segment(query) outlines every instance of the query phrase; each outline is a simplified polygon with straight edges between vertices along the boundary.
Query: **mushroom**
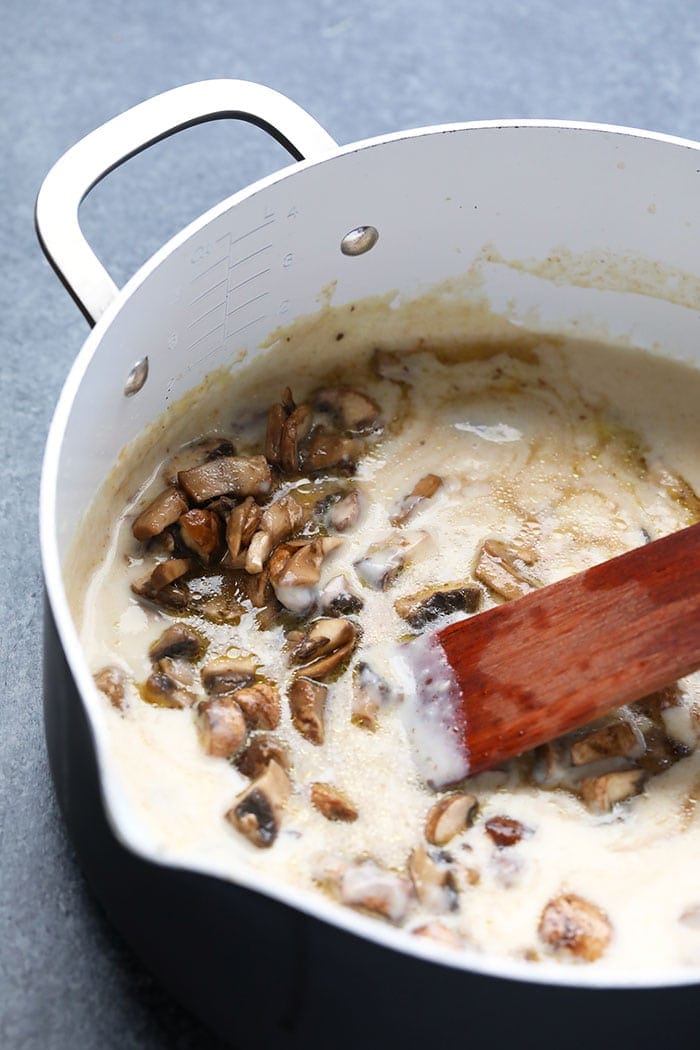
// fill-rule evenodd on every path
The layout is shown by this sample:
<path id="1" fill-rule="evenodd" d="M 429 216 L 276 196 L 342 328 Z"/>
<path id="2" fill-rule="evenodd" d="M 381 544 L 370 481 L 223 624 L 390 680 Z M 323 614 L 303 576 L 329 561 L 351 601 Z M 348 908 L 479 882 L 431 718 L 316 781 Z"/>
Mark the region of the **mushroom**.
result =
<path id="1" fill-rule="evenodd" d="M 190 669 L 185 665 L 168 657 L 164 657 L 155 664 L 153 671 L 140 688 L 141 697 L 148 703 L 158 706 L 181 709 L 190 706 L 196 699 L 193 689 L 193 681 Z"/>
<path id="2" fill-rule="evenodd" d="M 96 687 L 108 698 L 112 706 L 118 709 L 123 709 L 125 704 L 124 674 L 120 669 L 110 666 L 106 666 L 94 674 L 93 677 Z"/>
<path id="3" fill-rule="evenodd" d="M 360 494 L 358 489 L 354 488 L 348 491 L 340 500 L 332 504 L 328 513 L 328 520 L 332 527 L 339 532 L 344 532 L 354 527 L 359 519 L 362 507 Z"/>
<path id="4" fill-rule="evenodd" d="M 322 425 L 314 426 L 303 453 L 303 463 L 304 469 L 313 474 L 332 470 L 336 470 L 343 474 L 350 474 L 354 473 L 356 462 L 360 452 L 360 443 L 355 439 L 347 437 Z"/>
<path id="5" fill-rule="evenodd" d="M 408 879 L 384 868 L 371 859 L 367 859 L 346 866 L 340 877 L 339 894 L 342 903 L 396 923 L 402 922 L 411 906 L 413 895 L 412 884 Z"/>
<path id="6" fill-rule="evenodd" d="M 483 828 L 495 844 L 500 848 L 510 847 L 517 844 L 524 838 L 532 834 L 532 830 L 513 818 L 500 815 L 486 821 Z"/>
<path id="7" fill-rule="evenodd" d="M 602 813 L 611 811 L 614 805 L 641 793 L 646 776 L 644 770 L 634 768 L 625 770 L 618 770 L 593 778 L 581 780 L 578 785 L 582 799 L 588 808 L 595 812 Z"/>
<path id="8" fill-rule="evenodd" d="M 386 590 L 393 582 L 408 561 L 418 555 L 427 553 L 431 545 L 431 538 L 426 531 L 396 533 L 371 546 L 364 557 L 354 563 L 355 570 L 362 583 L 375 590 Z"/>
<path id="9" fill-rule="evenodd" d="M 226 525 L 226 541 L 229 557 L 232 565 L 238 565 L 239 555 L 249 544 L 259 525 L 262 515 L 262 511 L 252 496 L 248 496 L 244 501 L 236 506 L 230 511 Z"/>
<path id="10" fill-rule="evenodd" d="M 288 694 L 293 724 L 299 733 L 312 744 L 319 745 L 323 744 L 325 736 L 325 708 L 328 690 L 326 686 L 303 677 L 297 677 L 291 683 Z"/>
<path id="11" fill-rule="evenodd" d="M 133 582 L 131 586 L 132 591 L 140 597 L 144 597 L 154 601 L 160 601 L 166 604 L 173 604 L 179 607 L 179 603 L 174 600 L 170 585 L 177 581 L 191 569 L 191 563 L 190 559 L 171 558 L 156 565 L 149 575 Z M 187 600 L 187 593 L 182 591 L 185 605 Z"/>
<path id="12" fill-rule="evenodd" d="M 449 927 L 437 921 L 432 921 L 421 925 L 411 930 L 412 935 L 426 937 L 437 942 L 446 947 L 457 949 L 463 948 L 465 944 L 465 940 Z"/>
<path id="13" fill-rule="evenodd" d="M 357 631 L 352 622 L 344 618 L 322 618 L 315 621 L 296 645 L 291 654 L 292 662 L 303 667 L 304 674 L 311 678 L 323 678 L 341 667 L 354 650 L 357 640 Z"/>
<path id="14" fill-rule="evenodd" d="M 222 495 L 233 495 L 241 497 L 253 496 L 257 497 L 267 495 L 271 489 L 272 481 L 269 466 L 264 456 L 243 457 L 239 456 L 222 456 L 177 474 L 179 485 L 193 502 L 201 504 Z"/>
<path id="15" fill-rule="evenodd" d="M 245 610 L 244 606 L 229 596 L 218 594 L 211 597 L 198 606 L 198 611 L 202 617 L 211 622 L 217 624 L 238 625 Z"/>
<path id="16" fill-rule="evenodd" d="M 473 823 L 478 809 L 478 802 L 473 794 L 462 792 L 456 792 L 441 799 L 432 806 L 427 815 L 425 826 L 425 836 L 428 842 L 437 846 L 443 846 L 456 835 L 463 831 Z"/>
<path id="17" fill-rule="evenodd" d="M 328 784 L 319 782 L 311 784 L 310 797 L 312 805 L 329 821 L 353 822 L 358 818 L 358 810 L 342 792 Z"/>
<path id="18" fill-rule="evenodd" d="M 431 623 L 442 616 L 452 615 L 457 612 L 473 613 L 478 609 L 482 595 L 481 589 L 472 585 L 448 584 L 442 587 L 417 593 L 399 598 L 394 604 L 395 610 L 413 629 L 419 629 Z"/>
<path id="19" fill-rule="evenodd" d="M 421 843 L 411 854 L 408 863 L 408 869 L 416 894 L 421 905 L 431 912 L 440 913 L 457 910 L 458 906 L 458 890 L 453 870 L 449 865 L 439 862 L 441 858 L 432 856 Z"/>
<path id="20" fill-rule="evenodd" d="M 380 708 L 387 705 L 393 697 L 393 691 L 386 681 L 380 676 L 365 662 L 361 661 L 356 666 L 353 673 L 352 720 L 356 725 L 373 730 L 377 728 L 377 718 Z"/>
<path id="21" fill-rule="evenodd" d="M 269 410 L 265 442 L 265 456 L 268 462 L 279 467 L 284 473 L 293 474 L 299 470 L 299 447 L 308 435 L 312 421 L 312 408 L 307 404 L 296 406 L 289 388 L 286 388 L 282 395 L 281 403 L 273 404 Z"/>
<path id="22" fill-rule="evenodd" d="M 442 478 L 437 475 L 430 473 L 421 478 L 415 485 L 411 492 L 403 498 L 396 512 L 390 516 L 390 523 L 395 526 L 403 526 L 424 501 L 432 498 L 443 484 Z"/>
<path id="23" fill-rule="evenodd" d="M 186 624 L 176 623 L 167 628 L 149 648 L 149 656 L 154 662 L 166 657 L 180 657 L 190 660 L 196 660 L 201 656 L 206 645 L 205 641 L 199 633 Z"/>
<path id="24" fill-rule="evenodd" d="M 221 520 L 215 512 L 204 508 L 192 508 L 179 518 L 180 536 L 185 546 L 194 552 L 206 566 L 219 561 L 223 552 L 223 530 Z"/>
<path id="25" fill-rule="evenodd" d="M 257 665 L 253 656 L 240 656 L 236 657 L 222 656 L 213 660 L 202 668 L 201 673 L 202 682 L 207 693 L 214 695 L 230 694 L 252 683 L 256 675 Z"/>
<path id="26" fill-rule="evenodd" d="M 286 772 L 273 758 L 262 774 L 254 780 L 238 798 L 226 814 L 226 819 L 257 848 L 269 848 L 274 843 L 279 830 L 282 809 L 291 791 L 291 784 Z"/>
<path id="27" fill-rule="evenodd" d="M 340 537 L 320 537 L 309 542 L 296 546 L 291 545 L 277 548 L 274 559 L 270 561 L 270 579 L 277 598 L 285 607 L 295 612 L 302 612 L 311 607 L 316 599 L 316 585 L 320 579 L 322 564 L 326 557 L 344 542 Z"/>
<path id="28" fill-rule="evenodd" d="M 291 536 L 302 527 L 308 517 L 308 511 L 289 493 L 275 502 L 262 513 L 258 528 L 249 543 L 245 566 L 247 573 L 257 573 L 262 571 L 265 562 L 272 551 L 277 545 Z"/>
<path id="29" fill-rule="evenodd" d="M 180 490 L 174 486 L 169 486 L 155 497 L 140 513 L 132 525 L 132 533 L 137 540 L 144 541 L 160 534 L 169 526 L 175 523 L 183 513 L 188 510 L 188 504 Z"/>
<path id="30" fill-rule="evenodd" d="M 555 950 L 577 957 L 588 962 L 595 961 L 602 956 L 609 944 L 612 934 L 612 928 L 609 918 L 601 908 L 582 897 L 575 894 L 564 894 L 549 901 L 542 912 L 538 928 L 538 933 L 541 940 Z"/>
<path id="31" fill-rule="evenodd" d="M 518 566 L 517 562 L 522 560 L 503 542 L 488 538 L 482 544 L 478 552 L 474 570 L 474 576 L 496 594 L 507 600 L 513 600 L 531 592 L 538 586 L 537 582 L 524 574 Z"/>
<path id="32" fill-rule="evenodd" d="M 236 758 L 236 766 L 242 774 L 252 779 L 259 777 L 273 759 L 285 770 L 289 772 L 290 762 L 287 746 L 276 737 L 267 733 L 254 733 L 250 739 L 246 747 Z"/>
<path id="33" fill-rule="evenodd" d="M 335 423 L 342 429 L 358 433 L 377 428 L 380 417 L 380 410 L 379 405 L 363 392 L 347 387 L 327 387 L 317 391 L 314 397 L 314 406 L 320 411 L 330 413 Z"/>
<path id="34" fill-rule="evenodd" d="M 571 762 L 575 767 L 613 757 L 639 757 L 644 749 L 644 741 L 642 735 L 628 721 L 615 721 L 574 741 L 570 748 Z"/>
<path id="35" fill-rule="evenodd" d="M 275 729 L 279 725 L 281 714 L 281 704 L 279 692 L 276 685 L 270 682 L 260 682 L 237 689 L 235 693 L 235 699 L 243 713 L 248 727 L 252 729 Z"/>
<path id="36" fill-rule="evenodd" d="M 200 701 L 196 708 L 196 725 L 201 745 L 204 751 L 211 756 L 229 758 L 237 754 L 245 742 L 247 734 L 247 726 L 242 710 L 234 698 L 230 696 L 222 696 Z"/>
<path id="37" fill-rule="evenodd" d="M 218 455 L 233 455 L 235 451 L 231 442 L 216 435 L 213 435 L 185 446 L 168 460 L 163 469 L 162 475 L 167 484 L 176 484 L 178 473 L 199 465 L 209 459 L 214 458 Z"/>
<path id="38" fill-rule="evenodd" d="M 363 601 L 353 590 L 346 576 L 341 574 L 330 579 L 319 595 L 319 606 L 324 613 L 333 616 L 344 616 L 359 612 L 363 607 Z"/>

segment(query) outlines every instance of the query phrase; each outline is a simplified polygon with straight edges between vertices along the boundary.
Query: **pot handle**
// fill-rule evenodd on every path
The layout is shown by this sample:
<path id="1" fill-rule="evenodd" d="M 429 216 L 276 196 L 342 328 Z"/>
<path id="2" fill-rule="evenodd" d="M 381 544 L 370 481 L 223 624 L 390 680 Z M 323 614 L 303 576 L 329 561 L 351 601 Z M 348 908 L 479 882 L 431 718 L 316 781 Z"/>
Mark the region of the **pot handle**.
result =
<path id="1" fill-rule="evenodd" d="M 319 158 L 337 149 L 337 143 L 307 112 L 282 94 L 264 86 L 242 80 L 219 79 L 191 83 L 157 95 L 115 117 L 86 136 L 64 154 L 50 170 L 39 191 L 35 212 L 36 230 L 43 250 L 58 276 L 92 326 L 119 292 L 117 287 L 83 236 L 79 223 L 78 210 L 83 199 L 105 175 L 152 144 L 182 129 L 216 119 L 233 118 L 253 123 L 268 132 L 298 160 Z"/>

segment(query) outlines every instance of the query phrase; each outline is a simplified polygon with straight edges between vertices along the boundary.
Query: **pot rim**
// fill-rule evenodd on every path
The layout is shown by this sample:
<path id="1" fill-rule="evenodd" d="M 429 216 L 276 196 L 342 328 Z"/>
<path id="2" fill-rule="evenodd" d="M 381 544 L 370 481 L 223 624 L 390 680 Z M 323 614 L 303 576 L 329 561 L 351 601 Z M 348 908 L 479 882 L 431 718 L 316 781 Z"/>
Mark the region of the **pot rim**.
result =
<path id="1" fill-rule="evenodd" d="M 603 123 L 532 119 L 528 118 L 463 122 L 421 127 L 356 141 L 320 158 L 292 163 L 242 189 L 206 211 L 171 238 L 144 263 L 117 294 L 89 334 L 72 365 L 63 386 L 49 428 L 42 465 L 40 489 L 40 543 L 45 586 L 61 644 L 84 709 L 95 750 L 103 805 L 110 827 L 120 844 L 141 858 L 160 867 L 216 877 L 235 886 L 240 885 L 288 905 L 305 914 L 399 952 L 460 970 L 531 983 L 594 989 L 632 989 L 682 986 L 700 983 L 700 966 L 640 971 L 582 967 L 575 964 L 551 962 L 530 963 L 518 960 L 481 954 L 470 948 L 455 950 L 343 907 L 319 894 L 290 885 L 263 872 L 242 870 L 232 875 L 211 864 L 164 861 L 149 837 L 131 826 L 110 763 L 107 726 L 99 711 L 96 692 L 68 605 L 58 547 L 55 506 L 60 452 L 76 393 L 107 329 L 124 305 L 163 260 L 211 220 L 294 173 L 331 162 L 343 156 L 406 139 L 486 130 L 517 129 L 546 129 L 640 138 L 700 152 L 700 142 L 653 131 Z"/>

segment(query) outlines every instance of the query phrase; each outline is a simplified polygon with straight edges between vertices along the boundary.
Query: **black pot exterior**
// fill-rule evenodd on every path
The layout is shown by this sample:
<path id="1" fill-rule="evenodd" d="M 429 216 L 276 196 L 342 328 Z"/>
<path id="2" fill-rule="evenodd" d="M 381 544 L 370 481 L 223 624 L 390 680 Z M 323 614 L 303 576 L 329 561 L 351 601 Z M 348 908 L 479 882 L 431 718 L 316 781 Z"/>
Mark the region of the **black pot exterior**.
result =
<path id="1" fill-rule="evenodd" d="M 147 862 L 123 847 L 112 833 L 104 810 L 91 732 L 47 603 L 45 622 L 44 701 L 46 735 L 53 780 L 65 820 L 90 884 L 116 927 L 150 970 L 171 993 L 223 1039 L 240 1050 L 362 1050 L 435 1047 L 446 1050 L 468 1047 L 558 1048 L 697 1047 L 698 987 L 631 991 L 564 988 L 514 982 L 444 968 L 380 947 L 258 894 L 218 879 Z"/>

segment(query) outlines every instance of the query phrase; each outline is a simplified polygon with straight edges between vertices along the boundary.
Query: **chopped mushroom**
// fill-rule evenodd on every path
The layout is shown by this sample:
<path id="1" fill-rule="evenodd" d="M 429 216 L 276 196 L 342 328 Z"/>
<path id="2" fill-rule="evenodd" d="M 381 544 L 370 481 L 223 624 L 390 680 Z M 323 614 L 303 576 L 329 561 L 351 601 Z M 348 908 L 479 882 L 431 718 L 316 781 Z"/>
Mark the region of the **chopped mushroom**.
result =
<path id="1" fill-rule="evenodd" d="M 570 750 L 572 765 L 579 766 L 612 757 L 639 757 L 644 749 L 644 741 L 640 733 L 627 721 L 615 721 L 573 742 Z"/>
<path id="2" fill-rule="evenodd" d="M 434 474 L 427 474 L 418 481 L 410 493 L 403 498 L 398 509 L 390 518 L 391 524 L 395 526 L 403 526 L 424 501 L 432 498 L 443 484 L 442 478 Z"/>
<path id="3" fill-rule="evenodd" d="M 345 616 L 359 612 L 363 607 L 363 601 L 353 590 L 346 576 L 341 574 L 330 579 L 321 592 L 319 598 L 320 609 L 325 613 L 332 616 Z"/>
<path id="4" fill-rule="evenodd" d="M 317 425 L 312 431 L 304 451 L 303 460 L 304 469 L 312 473 L 318 473 L 331 470 L 335 470 L 342 474 L 354 474 L 357 459 L 360 453 L 360 443 L 355 439 L 344 436 L 321 425 Z"/>
<path id="5" fill-rule="evenodd" d="M 255 846 L 259 848 L 267 848 L 273 845 L 279 831 L 282 809 L 291 791 L 291 784 L 285 770 L 273 759 L 269 763 L 263 773 L 253 781 L 239 797 L 226 814 L 226 819 Z"/>
<path id="6" fill-rule="evenodd" d="M 279 725 L 281 714 L 281 704 L 279 692 L 276 685 L 270 682 L 259 682 L 236 690 L 235 695 L 236 701 L 243 712 L 248 727 L 252 729 L 275 729 Z"/>
<path id="7" fill-rule="evenodd" d="M 241 457 L 229 456 L 222 456 L 178 474 L 178 480 L 181 487 L 193 502 L 200 504 L 223 495 L 233 495 L 241 497 L 253 496 L 257 497 L 268 495 L 272 482 L 269 466 L 264 456 Z"/>
<path id="8" fill-rule="evenodd" d="M 232 565 L 238 565 L 240 553 L 247 548 L 253 536 L 257 530 L 262 516 L 262 511 L 252 496 L 248 496 L 244 501 L 232 509 L 228 517 L 226 525 L 226 542 L 228 550 L 228 555 Z"/>
<path id="9" fill-rule="evenodd" d="M 365 585 L 376 590 L 385 590 L 392 584 L 407 562 L 418 555 L 427 554 L 431 547 L 431 539 L 427 531 L 396 533 L 371 546 L 364 557 L 353 563 L 358 576 Z"/>
<path id="10" fill-rule="evenodd" d="M 380 418 L 380 410 L 379 405 L 363 392 L 346 387 L 329 387 L 318 390 L 314 397 L 314 404 L 317 409 L 331 414 L 335 423 L 342 429 L 358 433 L 377 428 Z"/>
<path id="11" fill-rule="evenodd" d="M 312 744 L 321 745 L 325 738 L 325 708 L 328 689 L 325 685 L 302 677 L 296 677 L 289 687 L 289 700 L 293 724 L 299 733 Z"/>
<path id="12" fill-rule="evenodd" d="M 425 836 L 428 842 L 437 846 L 443 846 L 455 836 L 472 824 L 478 809 L 478 802 L 474 795 L 463 792 L 458 792 L 446 796 L 433 805 L 427 815 L 425 827 Z"/>
<path id="13" fill-rule="evenodd" d="M 308 516 L 308 510 L 297 501 L 292 494 L 288 494 L 267 507 L 261 516 L 258 528 L 250 540 L 245 564 L 246 572 L 251 573 L 261 572 L 265 562 L 272 551 L 277 545 L 291 536 L 303 526 Z"/>
<path id="14" fill-rule="evenodd" d="M 157 662 L 152 673 L 140 688 L 141 696 L 146 702 L 156 706 L 171 708 L 183 708 L 191 706 L 196 698 L 192 688 L 193 682 L 189 668 L 165 656 Z"/>
<path id="15" fill-rule="evenodd" d="M 478 609 L 482 596 L 480 588 L 470 585 L 448 584 L 442 587 L 405 596 L 393 603 L 397 613 L 414 629 L 419 629 L 433 622 L 441 616 L 453 614 L 457 612 L 473 613 Z"/>
<path id="16" fill-rule="evenodd" d="M 140 513 L 132 525 L 132 533 L 137 540 L 144 541 L 162 533 L 169 526 L 175 523 L 183 513 L 188 510 L 188 504 L 180 490 L 174 486 L 170 486 L 155 497 Z"/>
<path id="17" fill-rule="evenodd" d="M 255 678 L 257 667 L 255 659 L 251 656 L 244 656 L 234 657 L 222 656 L 213 660 L 202 668 L 201 675 L 203 684 L 207 693 L 215 695 L 229 694 L 251 684 Z"/>
<path id="18" fill-rule="evenodd" d="M 124 677 L 123 671 L 115 667 L 107 666 L 94 674 L 93 678 L 96 686 L 109 700 L 112 706 L 118 709 L 123 709 L 125 700 Z"/>
<path id="19" fill-rule="evenodd" d="M 393 691 L 387 682 L 380 676 L 365 662 L 361 661 L 357 664 L 353 673 L 352 720 L 355 724 L 368 729 L 374 730 L 377 726 L 379 710 L 390 702 L 393 697 Z"/>
<path id="20" fill-rule="evenodd" d="M 372 860 L 368 859 L 346 866 L 340 878 L 339 892 L 342 903 L 350 906 L 387 919 L 394 923 L 400 923 L 406 916 L 413 898 L 412 885 L 409 880 L 382 867 Z"/>
<path id="21" fill-rule="evenodd" d="M 155 642 L 149 647 L 149 656 L 154 662 L 166 657 L 180 657 L 190 660 L 197 660 L 203 653 L 206 643 L 202 636 L 187 624 L 176 623 L 167 628 Z"/>
<path id="22" fill-rule="evenodd" d="M 645 779 L 645 771 L 640 769 L 628 769 L 615 771 L 593 778 L 581 780 L 578 785 L 583 801 L 592 811 L 600 813 L 610 812 L 614 805 L 641 793 Z"/>
<path id="23" fill-rule="evenodd" d="M 199 508 L 193 508 L 179 518 L 180 536 L 186 547 L 193 551 L 206 566 L 219 561 L 223 552 L 223 531 L 221 520 L 217 514 L 209 509 Z"/>
<path id="24" fill-rule="evenodd" d="M 236 766 L 242 774 L 252 779 L 259 777 L 273 759 L 288 772 L 290 768 L 290 760 L 287 746 L 276 737 L 268 733 L 255 733 L 250 739 L 248 744 L 236 759 Z"/>
<path id="25" fill-rule="evenodd" d="M 479 549 L 473 575 L 488 587 L 491 591 L 507 600 L 511 600 L 524 596 L 536 588 L 537 582 L 522 572 L 517 563 L 522 560 L 501 541 L 486 539 Z"/>
<path id="26" fill-rule="evenodd" d="M 311 784 L 310 796 L 312 805 L 329 821 L 353 822 L 358 818 L 358 810 L 342 792 L 328 784 L 319 782 Z"/>
<path id="27" fill-rule="evenodd" d="M 357 631 L 352 622 L 344 618 L 322 618 L 315 621 L 296 645 L 291 654 L 293 664 L 302 665 L 304 674 L 312 678 L 323 678 L 341 667 L 354 650 L 357 640 Z"/>
<path id="28" fill-rule="evenodd" d="M 191 568 L 191 563 L 189 559 L 174 558 L 158 563 L 149 575 L 131 584 L 132 591 L 138 595 L 155 601 L 162 599 L 163 593 L 176 581 L 186 574 Z M 167 592 L 166 597 L 170 598 L 170 592 Z"/>
<path id="29" fill-rule="evenodd" d="M 338 501 L 331 506 L 328 515 L 329 524 L 339 532 L 346 532 L 355 526 L 359 519 L 362 507 L 360 494 L 358 489 L 354 488 L 349 491 Z"/>
<path id="30" fill-rule="evenodd" d="M 208 754 L 216 757 L 229 758 L 237 754 L 245 743 L 247 732 L 246 722 L 242 710 L 234 698 L 230 696 L 222 696 L 201 701 L 196 707 L 196 724 L 202 749 Z"/>
<path id="31" fill-rule="evenodd" d="M 550 901 L 543 910 L 538 927 L 538 933 L 542 941 L 557 951 L 561 951 L 585 961 L 592 962 L 600 958 L 607 948 L 612 937 L 612 928 L 609 918 L 601 908 L 576 894 L 564 894 Z"/>
<path id="32" fill-rule="evenodd" d="M 214 458 L 218 455 L 233 455 L 235 451 L 231 442 L 216 435 L 214 435 L 187 445 L 168 460 L 163 469 L 162 475 L 167 484 L 176 484 L 178 473 L 199 465 L 209 459 Z"/>
<path id="33" fill-rule="evenodd" d="M 484 825 L 485 831 L 496 845 L 500 848 L 510 847 L 516 844 L 526 837 L 532 834 L 532 830 L 513 818 L 499 815 L 486 821 Z"/>
<path id="34" fill-rule="evenodd" d="M 408 865 L 409 873 L 417 896 L 422 906 L 432 912 L 441 913 L 457 910 L 458 904 L 458 891 L 454 873 L 450 866 L 432 857 L 421 843 L 411 854 Z"/>
<path id="35" fill-rule="evenodd" d="M 290 389 L 286 388 L 283 393 L 281 403 L 272 405 L 269 411 L 265 443 L 265 456 L 268 462 L 279 467 L 283 473 L 293 474 L 299 471 L 299 447 L 308 435 L 312 422 L 313 413 L 310 405 L 304 404 L 296 407 Z"/>
<path id="36" fill-rule="evenodd" d="M 316 599 L 316 585 L 320 580 L 321 568 L 325 558 L 343 543 L 341 537 L 326 537 L 318 538 L 297 546 L 288 545 L 279 547 L 270 563 L 270 579 L 277 598 L 285 607 L 295 612 L 302 612 L 311 607 Z"/>

